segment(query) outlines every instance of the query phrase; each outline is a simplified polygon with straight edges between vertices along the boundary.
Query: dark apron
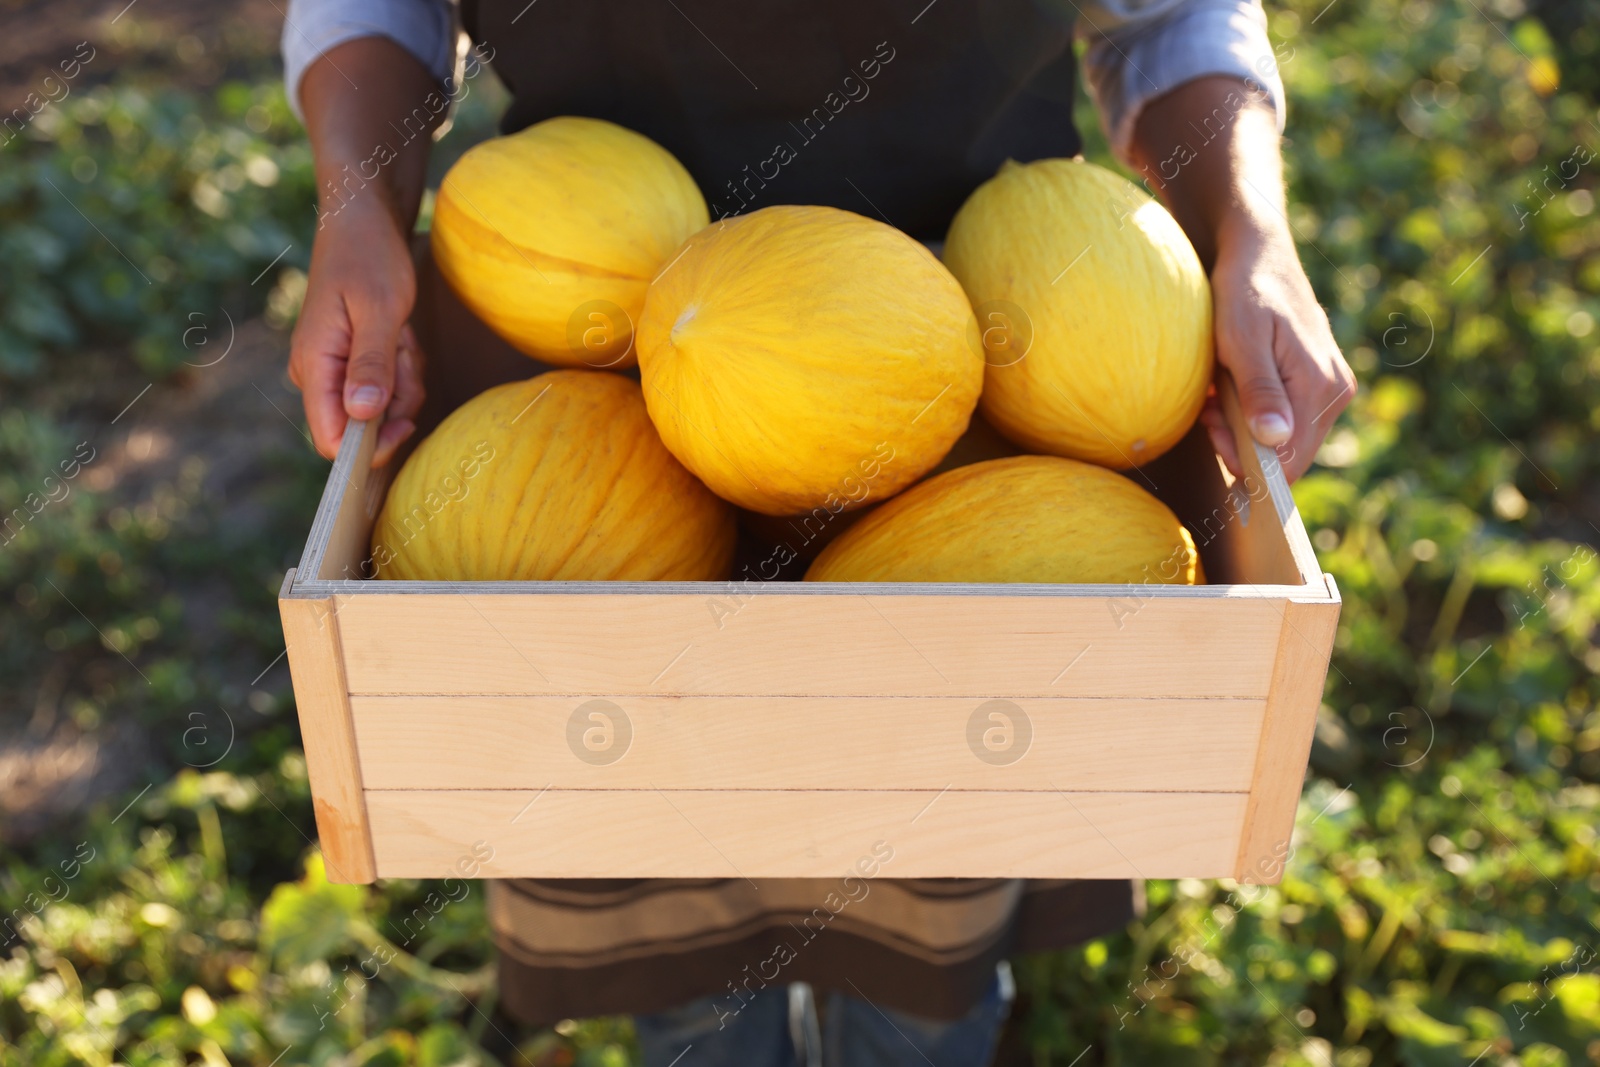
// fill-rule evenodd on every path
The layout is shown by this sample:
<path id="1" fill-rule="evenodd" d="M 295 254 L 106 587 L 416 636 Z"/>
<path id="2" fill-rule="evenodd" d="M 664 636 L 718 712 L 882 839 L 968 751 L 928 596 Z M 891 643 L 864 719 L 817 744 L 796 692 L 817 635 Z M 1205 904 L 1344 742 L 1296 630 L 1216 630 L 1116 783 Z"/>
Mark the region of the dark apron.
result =
<path id="1" fill-rule="evenodd" d="M 1081 147 L 1071 114 L 1076 72 L 1071 44 L 1073 6 L 1058 0 L 593 0 L 461 0 L 463 23 L 514 97 L 501 126 L 510 133 L 557 114 L 606 119 L 650 137 L 674 154 L 690 171 L 707 199 L 713 219 L 779 203 L 832 205 L 884 220 L 922 240 L 940 240 L 962 201 L 1007 158 L 1023 161 L 1077 154 Z"/>

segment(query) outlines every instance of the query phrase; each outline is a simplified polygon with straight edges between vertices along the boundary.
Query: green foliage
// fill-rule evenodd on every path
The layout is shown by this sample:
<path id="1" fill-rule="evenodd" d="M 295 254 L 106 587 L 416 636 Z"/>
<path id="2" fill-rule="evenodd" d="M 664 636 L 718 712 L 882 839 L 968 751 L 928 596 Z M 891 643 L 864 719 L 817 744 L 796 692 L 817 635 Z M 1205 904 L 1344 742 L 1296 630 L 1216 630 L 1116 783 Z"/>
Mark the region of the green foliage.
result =
<path id="1" fill-rule="evenodd" d="M 318 860 L 312 867 L 305 882 L 283 884 L 276 887 L 262 908 L 261 947 L 267 952 L 286 964 L 303 966 L 325 958 L 348 944 L 352 939 L 352 930 L 363 918 L 364 893 L 359 886 L 331 884 L 325 880 L 325 873 L 316 878 L 321 866 Z"/>
<path id="2" fill-rule="evenodd" d="M 13 861 L 0 876 L 0 895 L 8 909 L 20 909 L 9 958 L 0 963 L 0 1064 L 11 1067 L 258 1063 L 304 1064 L 477 1064 L 481 1026 L 463 1018 L 464 997 L 484 1002 L 490 976 L 480 889 L 474 882 L 389 882 L 378 892 L 326 883 L 319 857 L 310 853 L 304 877 L 272 888 L 264 904 L 223 839 L 247 839 L 257 823 L 281 823 L 287 811 L 305 823 L 309 800 L 303 758 L 293 751 L 251 775 L 187 771 L 140 799 L 118 825 L 103 815 L 83 830 L 83 840 L 43 851 L 30 866 Z M 443 956 L 471 968 L 442 970 L 431 965 Z M 141 824 L 136 841 L 127 833 L 129 819 Z"/>
<path id="3" fill-rule="evenodd" d="M 185 347 L 186 330 L 224 307 L 239 320 L 265 306 L 272 280 L 250 284 L 283 252 L 279 266 L 308 264 L 314 187 L 309 149 L 278 88 L 229 83 L 207 100 L 184 93 L 98 87 L 45 108 L 21 134 L 0 146 L 0 380 L 36 378 L 54 357 L 67 356 L 89 344 L 130 340 L 140 364 L 151 373 L 167 373 L 195 355 Z"/>
<path id="4" fill-rule="evenodd" d="M 1295 1067 L 1570 1065 L 1600 1061 L 1600 683 L 1600 515 L 1600 450 L 1600 218 L 1594 206 L 1600 135 L 1591 79 L 1571 58 L 1593 54 L 1592 26 L 1567 33 L 1521 18 L 1517 0 L 1294 0 L 1271 11 L 1290 102 L 1291 213 L 1305 262 L 1364 389 L 1295 493 L 1307 526 L 1346 603 L 1292 854 L 1280 886 L 1151 881 L 1147 915 L 1117 936 L 1018 961 L 1020 1046 L 1032 1064 L 1264 1064 Z M 259 719 L 219 768 L 179 776 L 0 863 L 0 1065 L 313 1064 L 625 1064 L 632 1044 L 625 1020 L 570 1021 L 508 1049 L 487 1026 L 495 994 L 477 884 L 392 881 L 370 889 L 330 885 L 307 839 L 313 824 L 303 761 L 283 699 L 258 701 L 223 670 L 173 581 L 226 578 L 263 611 L 220 628 L 257 668 L 282 648 L 269 605 L 285 560 L 266 545 L 297 545 L 323 468 L 300 454 L 284 457 L 267 524 L 246 537 L 219 536 L 197 477 L 181 478 L 137 508 L 114 507 L 80 486 L 0 551 L 0 682 L 19 690 L 48 662 L 65 671 L 66 705 L 88 725 L 112 708 L 155 725 L 174 759 L 192 757 L 186 714 L 218 705 Z M 80 440 L 40 386 L 42 360 L 82 361 L 85 345 L 130 345 L 151 374 L 179 365 L 188 313 L 226 307 L 238 318 L 270 305 L 259 272 L 292 240 L 283 264 L 304 263 L 312 196 L 307 158 L 275 87 L 228 87 L 214 100 L 103 89 L 69 100 L 0 156 L 0 373 L 46 402 L 0 415 L 0 504 L 15 508 Z"/>

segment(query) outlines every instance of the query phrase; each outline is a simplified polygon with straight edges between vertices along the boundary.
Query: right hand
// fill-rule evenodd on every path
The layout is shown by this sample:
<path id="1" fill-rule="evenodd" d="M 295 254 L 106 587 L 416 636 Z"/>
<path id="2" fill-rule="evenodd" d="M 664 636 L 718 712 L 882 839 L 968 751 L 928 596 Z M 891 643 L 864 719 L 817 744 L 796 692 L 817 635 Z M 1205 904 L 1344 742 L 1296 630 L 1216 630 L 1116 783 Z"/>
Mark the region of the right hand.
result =
<path id="1" fill-rule="evenodd" d="M 415 432 L 415 418 L 423 402 L 423 357 L 408 322 L 416 296 L 415 270 L 405 235 L 374 186 L 357 191 L 334 213 L 325 213 L 315 239 L 304 305 L 292 337 L 289 378 L 302 392 L 305 413 L 315 448 L 327 459 L 336 456 L 349 419 L 383 418 L 372 466 L 384 466 L 399 445 Z"/>

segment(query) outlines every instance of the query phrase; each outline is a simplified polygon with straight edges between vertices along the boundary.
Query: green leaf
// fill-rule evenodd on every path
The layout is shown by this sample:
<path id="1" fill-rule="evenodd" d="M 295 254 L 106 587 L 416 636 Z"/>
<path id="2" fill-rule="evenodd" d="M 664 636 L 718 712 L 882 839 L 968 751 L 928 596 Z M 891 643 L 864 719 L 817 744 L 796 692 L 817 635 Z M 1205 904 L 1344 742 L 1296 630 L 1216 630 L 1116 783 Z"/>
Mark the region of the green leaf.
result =
<path id="1" fill-rule="evenodd" d="M 436 1022 L 417 1037 L 415 1067 L 475 1067 L 479 1062 L 479 1048 L 466 1032 L 456 1025 Z"/>
<path id="2" fill-rule="evenodd" d="M 305 876 L 300 882 L 278 885 L 262 908 L 261 946 L 285 966 L 298 966 L 326 958 L 342 949 L 351 941 L 353 924 L 362 920 L 366 891 L 360 886 L 327 883 L 321 853 L 313 853 L 307 858 Z"/>

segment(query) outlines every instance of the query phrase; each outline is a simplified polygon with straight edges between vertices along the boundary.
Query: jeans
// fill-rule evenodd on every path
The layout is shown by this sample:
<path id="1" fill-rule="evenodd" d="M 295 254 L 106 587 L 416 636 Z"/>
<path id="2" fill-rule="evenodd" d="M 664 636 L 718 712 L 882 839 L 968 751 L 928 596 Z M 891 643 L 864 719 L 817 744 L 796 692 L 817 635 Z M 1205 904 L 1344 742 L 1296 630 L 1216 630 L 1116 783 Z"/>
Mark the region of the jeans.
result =
<path id="1" fill-rule="evenodd" d="M 644 1067 L 928 1067 L 982 1067 L 990 1062 L 1014 995 L 1009 966 L 1002 961 L 984 997 L 961 1020 L 943 1021 L 878 1007 L 864 999 L 835 993 L 827 1000 L 823 1026 L 818 1027 L 816 1007 L 809 986 L 802 983 L 766 989 L 754 995 L 736 1015 L 719 1014 L 716 1004 L 726 1003 L 726 997 L 707 997 L 671 1010 L 634 1017 Z"/>

